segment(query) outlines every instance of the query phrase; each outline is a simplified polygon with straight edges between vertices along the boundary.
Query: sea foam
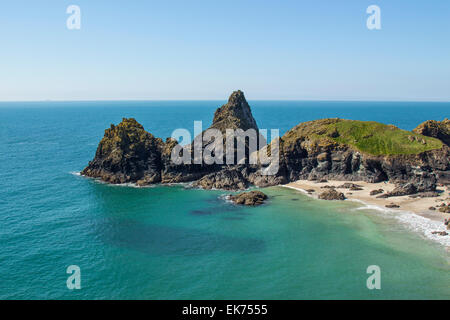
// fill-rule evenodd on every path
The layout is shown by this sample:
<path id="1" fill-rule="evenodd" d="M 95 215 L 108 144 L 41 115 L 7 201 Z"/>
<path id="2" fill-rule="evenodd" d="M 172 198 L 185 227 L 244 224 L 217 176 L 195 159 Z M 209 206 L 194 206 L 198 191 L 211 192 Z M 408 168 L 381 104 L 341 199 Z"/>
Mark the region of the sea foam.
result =
<path id="1" fill-rule="evenodd" d="M 436 231 L 446 231 L 443 222 L 437 221 L 424 217 L 412 212 L 408 211 L 395 210 L 367 203 L 358 199 L 347 200 L 361 204 L 361 206 L 353 210 L 365 210 L 376 211 L 381 214 L 395 219 L 408 229 L 415 232 L 448 248 L 450 248 L 450 236 L 442 236 L 432 233 Z M 303 189 L 290 186 L 283 186 L 283 187 L 299 191 L 311 197 L 316 198 Z"/>

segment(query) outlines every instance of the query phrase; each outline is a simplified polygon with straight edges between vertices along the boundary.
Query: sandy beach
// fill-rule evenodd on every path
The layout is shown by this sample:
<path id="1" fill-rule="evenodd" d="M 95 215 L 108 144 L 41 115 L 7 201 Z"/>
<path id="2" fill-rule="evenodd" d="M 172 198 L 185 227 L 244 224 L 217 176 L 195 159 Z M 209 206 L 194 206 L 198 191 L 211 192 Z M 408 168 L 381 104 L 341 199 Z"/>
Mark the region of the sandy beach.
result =
<path id="1" fill-rule="evenodd" d="M 295 189 L 314 198 L 318 198 L 321 193 L 328 189 L 323 186 L 333 186 L 345 195 L 348 201 L 354 201 L 360 203 L 368 208 L 387 212 L 395 218 L 401 223 L 407 225 L 409 229 L 418 232 L 427 238 L 444 245 L 447 251 L 450 251 L 450 235 L 444 236 L 435 234 L 436 231 L 445 231 L 450 233 L 444 224 L 444 220 L 450 218 L 450 214 L 439 212 L 438 207 L 440 204 L 450 202 L 448 187 L 438 187 L 436 191 L 441 191 L 441 196 L 428 198 L 411 198 L 410 196 L 392 197 L 385 199 L 370 195 L 371 191 L 383 189 L 384 193 L 392 191 L 396 186 L 391 183 L 370 183 L 359 181 L 330 181 L 321 183 L 316 181 L 300 180 L 283 186 L 288 188 Z M 359 185 L 363 190 L 352 190 L 344 188 L 338 188 L 345 183 L 351 183 Z M 400 208 L 387 208 L 386 205 L 395 204 Z M 430 210 L 429 207 L 435 207 L 437 210 Z"/>
<path id="2" fill-rule="evenodd" d="M 444 203 L 450 202 L 449 191 L 449 187 L 438 187 L 437 191 L 442 191 L 441 196 L 428 198 L 413 198 L 409 196 L 391 197 L 386 199 L 382 198 L 377 198 L 378 195 L 372 196 L 370 194 L 373 190 L 383 189 L 384 193 L 392 191 L 396 186 L 392 183 L 385 182 L 377 183 L 370 183 L 359 181 L 330 181 L 321 183 L 316 181 L 300 180 L 289 184 L 287 186 L 304 192 L 308 194 L 308 190 L 315 190 L 309 194 L 313 197 L 318 198 L 318 195 L 326 190 L 323 186 L 333 186 L 345 195 L 348 200 L 360 201 L 366 204 L 377 206 L 383 208 L 390 204 L 396 204 L 401 208 L 395 208 L 390 210 L 408 211 L 429 219 L 437 221 L 444 221 L 445 218 L 450 218 L 450 214 L 443 213 L 436 210 L 430 210 L 429 207 L 436 207 Z M 364 190 L 351 190 L 343 188 L 338 188 L 345 183 L 353 183 L 359 185 Z"/>

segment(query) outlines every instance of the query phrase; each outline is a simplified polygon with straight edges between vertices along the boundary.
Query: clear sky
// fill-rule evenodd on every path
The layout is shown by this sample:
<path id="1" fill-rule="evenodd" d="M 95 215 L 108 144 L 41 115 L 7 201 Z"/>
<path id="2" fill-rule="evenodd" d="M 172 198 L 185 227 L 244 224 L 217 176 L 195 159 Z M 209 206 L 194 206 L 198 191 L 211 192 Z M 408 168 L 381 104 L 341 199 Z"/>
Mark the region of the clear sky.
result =
<path id="1" fill-rule="evenodd" d="M 279 0 L 203 0 L 161 0 L 155 1 L 125 0 L 20 0 L 6 1 L 0 3 L 0 100 L 81 100 L 138 99 L 142 100 L 165 99 L 225 99 L 232 90 L 243 89 L 249 99 L 404 100 L 450 101 L 450 0 L 444 0 L 314 0 Z M 81 30 L 67 30 L 67 7 L 72 4 L 81 7 Z M 367 7 L 374 4 L 381 8 L 381 30 L 367 30 Z"/>

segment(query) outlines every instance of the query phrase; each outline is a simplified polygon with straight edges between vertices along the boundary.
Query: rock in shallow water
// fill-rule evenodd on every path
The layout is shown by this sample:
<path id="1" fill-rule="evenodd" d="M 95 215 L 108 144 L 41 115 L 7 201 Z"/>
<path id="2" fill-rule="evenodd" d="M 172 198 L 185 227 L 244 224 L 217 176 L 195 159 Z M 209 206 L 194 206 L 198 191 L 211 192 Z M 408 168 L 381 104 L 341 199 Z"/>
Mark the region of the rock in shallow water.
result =
<path id="1" fill-rule="evenodd" d="M 255 206 L 262 205 L 267 198 L 268 200 L 268 196 L 262 192 L 258 191 L 249 191 L 251 192 L 246 192 L 236 195 L 230 195 L 229 198 L 232 201 L 236 204 L 243 205 L 251 206 Z"/>

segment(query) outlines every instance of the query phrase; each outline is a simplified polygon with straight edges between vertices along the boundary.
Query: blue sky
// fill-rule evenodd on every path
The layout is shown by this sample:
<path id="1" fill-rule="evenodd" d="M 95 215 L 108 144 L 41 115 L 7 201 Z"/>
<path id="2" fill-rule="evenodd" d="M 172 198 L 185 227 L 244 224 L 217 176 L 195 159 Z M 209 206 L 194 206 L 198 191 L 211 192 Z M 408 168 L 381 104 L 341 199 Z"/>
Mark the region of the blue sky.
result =
<path id="1" fill-rule="evenodd" d="M 0 8 L 0 100 L 78 100 L 225 99 L 232 90 L 243 89 L 249 99 L 350 100 L 391 100 L 450 101 L 450 0 L 421 1 L 413 0 L 354 0 L 278 1 L 252 0 L 164 1 L 43 0 L 29 1 L 2 1 Z M 366 28 L 366 8 L 373 3 L 381 8 L 382 30 L 371 31 Z M 73 3 L 81 8 L 81 30 L 68 30 L 66 9 Z"/>

